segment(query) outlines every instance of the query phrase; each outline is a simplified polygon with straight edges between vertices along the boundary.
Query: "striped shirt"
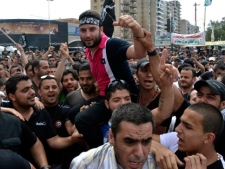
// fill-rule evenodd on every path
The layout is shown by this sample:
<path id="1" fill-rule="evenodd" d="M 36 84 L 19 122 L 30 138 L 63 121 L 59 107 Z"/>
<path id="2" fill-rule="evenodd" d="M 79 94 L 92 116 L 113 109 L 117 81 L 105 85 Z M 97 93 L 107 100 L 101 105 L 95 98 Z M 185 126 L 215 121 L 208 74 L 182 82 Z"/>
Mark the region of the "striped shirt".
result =
<path id="1" fill-rule="evenodd" d="M 70 169 L 122 169 L 122 167 L 117 164 L 113 147 L 108 143 L 105 144 L 97 148 L 92 149 L 86 152 L 81 153 L 81 154 L 72 160 L 70 167 Z M 148 157 L 142 168 L 143 169 L 159 169 L 153 154 L 149 153 Z"/>

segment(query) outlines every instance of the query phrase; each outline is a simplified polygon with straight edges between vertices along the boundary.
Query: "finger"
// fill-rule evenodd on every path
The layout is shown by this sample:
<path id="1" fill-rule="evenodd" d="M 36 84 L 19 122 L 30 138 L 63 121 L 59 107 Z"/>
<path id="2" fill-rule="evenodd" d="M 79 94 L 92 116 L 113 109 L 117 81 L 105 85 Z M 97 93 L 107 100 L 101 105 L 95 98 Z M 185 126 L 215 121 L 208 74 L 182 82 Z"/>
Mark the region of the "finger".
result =
<path id="1" fill-rule="evenodd" d="M 176 162 L 178 165 L 179 166 L 184 167 L 185 164 L 176 156 Z"/>
<path id="2" fill-rule="evenodd" d="M 119 22 L 113 22 L 113 25 L 116 26 L 120 26 Z"/>
<path id="3" fill-rule="evenodd" d="M 163 54 L 161 55 L 166 57 L 167 53 L 167 49 L 163 49 L 162 53 Z"/>
<path id="4" fill-rule="evenodd" d="M 164 66 L 165 65 L 166 55 L 167 54 L 162 54 L 161 58 L 160 59 L 160 66 Z"/>
<path id="5" fill-rule="evenodd" d="M 198 156 L 199 156 L 199 157 L 201 161 L 202 166 L 206 167 L 207 165 L 207 158 L 203 155 L 199 153 L 195 154 Z"/>
<path id="6" fill-rule="evenodd" d="M 191 160 L 187 157 L 185 157 L 184 159 L 186 166 L 185 164 L 185 169 L 192 169 Z"/>

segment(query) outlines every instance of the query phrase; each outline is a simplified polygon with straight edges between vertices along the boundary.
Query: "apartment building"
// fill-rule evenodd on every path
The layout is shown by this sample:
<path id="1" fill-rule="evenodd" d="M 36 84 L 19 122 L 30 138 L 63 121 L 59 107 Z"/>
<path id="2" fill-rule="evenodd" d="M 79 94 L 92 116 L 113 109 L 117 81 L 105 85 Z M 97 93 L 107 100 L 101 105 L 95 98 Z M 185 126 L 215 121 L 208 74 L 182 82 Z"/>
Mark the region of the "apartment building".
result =
<path id="1" fill-rule="evenodd" d="M 180 20 L 181 8 L 179 1 L 172 1 L 166 2 L 162 0 L 114 0 L 115 6 L 116 6 L 115 10 L 115 14 L 117 19 L 122 15 L 127 14 L 131 15 L 141 26 L 155 34 L 155 32 L 163 32 L 167 31 L 165 29 L 166 19 L 170 17 L 170 15 L 174 16 L 174 20 L 175 26 L 176 27 L 175 32 L 179 32 L 180 28 L 179 21 Z M 129 29 L 123 28 L 118 28 L 116 27 L 114 34 L 115 37 L 119 37 L 129 41 L 131 41 L 132 37 L 132 35 Z M 95 12 L 101 13 L 104 0 L 90 0 L 91 4 L 91 9 L 97 11 Z"/>

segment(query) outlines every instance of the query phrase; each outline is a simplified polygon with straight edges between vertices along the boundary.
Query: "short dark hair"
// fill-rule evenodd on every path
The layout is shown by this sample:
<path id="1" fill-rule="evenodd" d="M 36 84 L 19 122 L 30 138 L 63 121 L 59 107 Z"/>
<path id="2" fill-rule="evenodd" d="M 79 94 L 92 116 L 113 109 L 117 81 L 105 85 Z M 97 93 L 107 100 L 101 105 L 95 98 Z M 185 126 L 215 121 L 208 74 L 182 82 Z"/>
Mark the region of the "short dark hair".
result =
<path id="1" fill-rule="evenodd" d="M 105 100 L 109 101 L 109 100 L 111 97 L 112 93 L 113 93 L 118 90 L 127 90 L 130 94 L 130 89 L 128 84 L 123 80 L 119 79 L 115 79 L 117 80 L 114 80 L 108 84 L 105 90 Z"/>
<path id="2" fill-rule="evenodd" d="M 215 64 L 213 70 L 215 73 L 218 69 L 225 70 L 225 64 L 220 62 L 220 63 Z"/>
<path id="3" fill-rule="evenodd" d="M 31 67 L 32 65 L 32 61 L 30 61 L 25 65 L 25 69 L 26 73 L 27 71 L 30 65 Z"/>
<path id="4" fill-rule="evenodd" d="M 32 71 L 34 74 L 34 69 L 36 66 L 39 70 L 40 64 L 40 59 L 35 59 L 34 61 L 33 59 L 32 66 Z"/>
<path id="5" fill-rule="evenodd" d="M 183 70 L 186 71 L 191 71 L 192 72 L 192 76 L 193 78 L 196 77 L 196 72 L 194 68 L 190 67 L 183 67 L 181 71 Z"/>
<path id="6" fill-rule="evenodd" d="M 75 61 L 73 65 L 72 63 L 72 69 L 78 72 L 79 68 L 81 64 L 80 62 L 76 61 L 76 63 Z"/>
<path id="7" fill-rule="evenodd" d="M 75 70 L 71 69 L 68 69 L 64 71 L 62 77 L 61 82 L 63 82 L 63 79 L 65 75 L 72 74 L 73 78 L 78 81 L 79 81 L 78 75 L 77 74 Z"/>
<path id="8" fill-rule="evenodd" d="M 87 62 L 83 62 L 85 63 L 80 64 L 78 71 L 78 75 L 80 71 L 87 70 L 92 70 L 90 68 L 90 64 Z"/>
<path id="9" fill-rule="evenodd" d="M 215 134 L 216 138 L 218 138 L 222 132 L 223 130 L 224 120 L 223 122 L 223 117 L 220 110 L 214 106 L 209 104 L 204 103 L 200 103 L 198 104 L 194 104 L 189 106 L 187 109 L 189 109 L 203 116 L 203 123 L 202 121 L 203 130 L 206 134 L 206 132 L 211 132 Z"/>
<path id="10" fill-rule="evenodd" d="M 26 75 L 18 74 L 20 75 L 16 75 L 9 78 L 6 82 L 6 91 L 7 95 L 10 93 L 15 94 L 15 93 L 17 89 L 17 84 L 21 81 L 26 81 L 30 80 L 28 76 Z"/>
<path id="11" fill-rule="evenodd" d="M 138 104 L 134 103 L 127 103 L 114 110 L 112 114 L 111 121 L 111 129 L 114 136 L 115 138 L 120 129 L 120 125 L 122 121 L 130 122 L 136 124 L 134 125 L 138 125 L 150 122 L 150 123 L 152 123 L 153 130 L 154 128 L 154 118 L 151 111 L 148 109 Z"/>
<path id="12" fill-rule="evenodd" d="M 187 63 L 184 63 L 178 67 L 179 74 L 180 72 L 181 74 L 181 70 L 185 67 L 191 67 L 191 65 Z"/>

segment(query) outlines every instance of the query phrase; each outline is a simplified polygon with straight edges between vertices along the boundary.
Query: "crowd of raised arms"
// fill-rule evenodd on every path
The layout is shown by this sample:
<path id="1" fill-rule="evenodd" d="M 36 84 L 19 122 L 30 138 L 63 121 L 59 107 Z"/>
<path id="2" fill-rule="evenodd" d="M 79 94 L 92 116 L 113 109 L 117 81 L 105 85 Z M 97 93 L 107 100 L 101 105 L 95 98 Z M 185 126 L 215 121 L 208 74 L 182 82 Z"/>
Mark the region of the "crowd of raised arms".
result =
<path id="1" fill-rule="evenodd" d="M 132 44 L 119 38 L 109 38 L 103 32 L 102 20 L 99 14 L 91 10 L 87 10 L 80 14 L 79 19 L 80 38 L 86 48 L 85 51 L 70 52 L 66 43 L 62 42 L 58 50 L 50 45 L 47 51 L 31 50 L 25 50 L 19 43 L 15 44 L 17 50 L 10 54 L 5 48 L 0 59 L 0 93 L 1 101 L 0 124 L 0 169 L 98 169 L 182 169 L 223 169 L 225 165 L 224 159 L 225 153 L 225 131 L 224 127 L 225 113 L 225 51 L 220 48 L 214 49 L 190 47 L 169 48 L 165 47 L 155 47 L 152 33 L 145 29 L 129 15 L 120 16 L 112 25 L 131 30 L 133 40 Z"/>

